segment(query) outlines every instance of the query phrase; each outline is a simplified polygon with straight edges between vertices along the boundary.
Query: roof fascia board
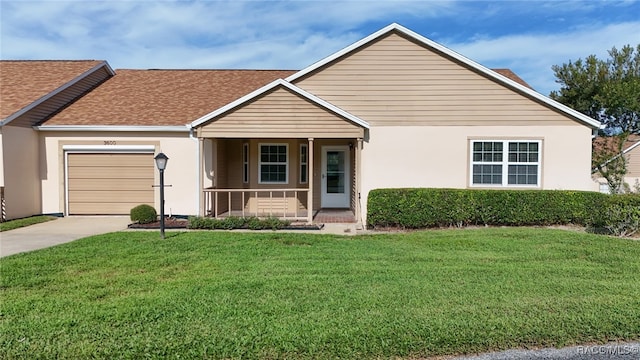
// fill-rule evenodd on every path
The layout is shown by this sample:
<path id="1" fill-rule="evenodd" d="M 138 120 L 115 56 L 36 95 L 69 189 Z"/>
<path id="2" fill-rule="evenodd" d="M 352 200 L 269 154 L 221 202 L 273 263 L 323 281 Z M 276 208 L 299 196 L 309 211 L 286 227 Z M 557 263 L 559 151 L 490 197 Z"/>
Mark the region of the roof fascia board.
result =
<path id="1" fill-rule="evenodd" d="M 40 131 L 68 131 L 77 132 L 81 131 L 85 132 L 89 131 L 94 132 L 189 132 L 190 128 L 189 125 L 179 126 L 117 126 L 105 125 L 101 126 L 87 125 L 43 125 L 39 126 L 34 126 L 33 129 Z"/>
<path id="2" fill-rule="evenodd" d="M 639 146 L 640 146 L 640 140 L 638 140 L 638 141 L 630 146 L 625 150 L 624 149 L 623 153 L 626 153 L 630 151 Z"/>
<path id="3" fill-rule="evenodd" d="M 356 50 L 394 30 L 395 30 L 423 44 L 449 56 L 471 67 L 486 76 L 520 91 L 535 99 L 544 103 L 566 114 L 584 124 L 594 129 L 600 127 L 600 122 L 585 115 L 512 80 L 446 47 L 431 40 L 396 23 L 392 23 L 384 28 L 341 50 L 284 79 L 290 83 L 341 57 L 351 52 Z"/>
<path id="4" fill-rule="evenodd" d="M 218 116 L 242 105 L 264 94 L 278 86 L 282 86 L 314 103 L 319 106 L 325 109 L 333 112 L 355 123 L 360 126 L 368 129 L 370 127 L 367 122 L 335 106 L 316 96 L 311 94 L 296 86 L 282 79 L 278 79 L 222 107 L 210 113 L 205 115 L 191 123 L 191 127 L 194 128 L 199 126 L 208 121 Z"/>
<path id="5" fill-rule="evenodd" d="M 56 95 L 72 86 L 78 82 L 82 79 L 88 76 L 99 69 L 104 67 L 111 76 L 115 75 L 114 71 L 106 61 L 102 61 L 90 69 L 77 76 L 73 79 L 54 90 L 48 93 L 6 118 L 0 121 L 0 126 L 6 125 L 17 118 L 23 115 L 37 106 L 43 103 L 51 98 Z"/>

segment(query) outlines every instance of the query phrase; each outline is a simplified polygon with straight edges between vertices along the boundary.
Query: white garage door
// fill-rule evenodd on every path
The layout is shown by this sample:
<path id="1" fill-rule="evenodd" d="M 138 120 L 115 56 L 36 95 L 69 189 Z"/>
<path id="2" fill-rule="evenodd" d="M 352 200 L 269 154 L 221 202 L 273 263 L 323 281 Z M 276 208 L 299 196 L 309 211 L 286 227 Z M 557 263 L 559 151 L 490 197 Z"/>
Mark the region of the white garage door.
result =
<path id="1" fill-rule="evenodd" d="M 129 214 L 131 209 L 140 204 L 154 205 L 154 173 L 155 167 L 152 153 L 134 153 L 130 154 L 120 153 L 69 153 L 67 160 L 67 181 L 68 211 L 69 215 L 114 214 Z"/>

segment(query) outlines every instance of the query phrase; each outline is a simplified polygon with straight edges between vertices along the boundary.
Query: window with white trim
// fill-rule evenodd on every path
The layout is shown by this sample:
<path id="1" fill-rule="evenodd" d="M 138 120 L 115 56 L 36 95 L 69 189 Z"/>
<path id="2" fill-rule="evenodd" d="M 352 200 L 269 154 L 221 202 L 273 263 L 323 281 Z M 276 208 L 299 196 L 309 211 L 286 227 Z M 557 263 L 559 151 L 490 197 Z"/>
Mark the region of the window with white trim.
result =
<path id="1" fill-rule="evenodd" d="M 471 145 L 471 186 L 509 186 L 538 187 L 540 183 L 540 161 L 541 141 L 537 140 L 472 140 Z"/>
<path id="2" fill-rule="evenodd" d="M 308 171 L 308 145 L 306 144 L 300 144 L 300 163 L 299 182 L 302 184 L 307 183 Z"/>
<path id="3" fill-rule="evenodd" d="M 242 153 L 243 169 L 243 183 L 249 183 L 249 144 L 244 142 L 243 147 Z"/>
<path id="4" fill-rule="evenodd" d="M 275 184 L 284 184 L 288 183 L 288 144 L 259 144 L 259 183 L 264 184 L 270 183 Z"/>

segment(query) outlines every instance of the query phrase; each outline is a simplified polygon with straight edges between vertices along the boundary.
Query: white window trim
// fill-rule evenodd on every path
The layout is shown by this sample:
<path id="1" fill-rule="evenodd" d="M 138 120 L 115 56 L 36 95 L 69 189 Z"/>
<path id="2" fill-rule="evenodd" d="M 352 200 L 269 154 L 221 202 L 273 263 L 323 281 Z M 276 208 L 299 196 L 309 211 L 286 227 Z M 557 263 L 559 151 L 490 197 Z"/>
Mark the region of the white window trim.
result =
<path id="1" fill-rule="evenodd" d="M 289 184 L 289 162 L 290 158 L 289 153 L 289 147 L 287 143 L 258 143 L 258 172 L 257 170 L 258 177 L 258 184 Z M 262 146 L 285 146 L 286 150 L 286 160 L 285 164 L 286 178 L 284 182 L 268 181 L 262 181 L 261 171 L 261 167 L 263 163 L 261 159 L 262 150 Z M 280 165 L 283 164 L 279 162 L 275 163 L 268 162 L 263 164 L 275 164 Z"/>
<path id="2" fill-rule="evenodd" d="M 522 139 L 469 139 L 469 186 L 476 188 L 541 188 L 542 151 L 542 140 Z M 473 162 L 473 144 L 477 142 L 503 142 L 503 153 L 502 162 Z M 517 142 L 538 143 L 538 162 L 508 162 L 508 146 L 510 142 Z M 473 165 L 502 165 L 502 184 L 473 184 Z M 537 165 L 537 184 L 508 184 L 508 165 Z"/>
<path id="3" fill-rule="evenodd" d="M 306 144 L 300 144 L 299 160 L 300 164 L 299 171 L 299 183 L 302 184 L 307 184 L 309 175 L 308 172 L 309 168 L 308 167 L 308 156 L 309 158 L 308 145 Z M 302 171 L 304 165 L 306 169 L 305 174 L 306 172 L 305 176 L 306 180 L 304 181 L 302 180 L 303 170 Z M 304 162 L 302 160 L 303 148 L 304 150 L 305 155 L 306 153 L 306 158 Z"/>
<path id="4" fill-rule="evenodd" d="M 243 143 L 242 159 L 243 165 L 243 183 L 248 185 L 249 181 L 249 150 L 249 144 L 247 143 Z"/>

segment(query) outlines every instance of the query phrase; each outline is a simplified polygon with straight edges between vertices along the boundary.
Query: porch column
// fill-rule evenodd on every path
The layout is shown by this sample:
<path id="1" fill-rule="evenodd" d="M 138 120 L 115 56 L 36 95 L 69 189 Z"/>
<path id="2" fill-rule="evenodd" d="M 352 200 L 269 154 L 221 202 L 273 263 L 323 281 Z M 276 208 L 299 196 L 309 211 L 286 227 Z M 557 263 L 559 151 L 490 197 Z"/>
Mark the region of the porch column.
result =
<path id="1" fill-rule="evenodd" d="M 204 183 L 204 174 L 205 170 L 204 161 L 204 138 L 198 138 L 198 142 L 199 150 L 198 152 L 200 157 L 199 160 L 199 175 L 198 173 L 199 179 L 199 188 L 200 186 L 199 193 L 199 216 L 206 216 L 205 209 Z"/>
<path id="2" fill-rule="evenodd" d="M 356 223 L 358 227 L 362 227 L 361 201 L 360 197 L 361 191 L 361 152 L 363 145 L 363 139 L 358 137 L 355 155 L 355 181 L 356 189 L 355 194 L 356 198 L 355 200 Z"/>
<path id="3" fill-rule="evenodd" d="M 308 177 L 307 175 L 308 182 L 308 186 L 309 190 L 307 196 L 307 223 L 312 225 L 313 219 L 313 198 L 314 188 L 313 184 L 314 178 L 314 167 L 313 163 L 314 157 L 314 148 L 313 146 L 314 142 L 314 138 L 308 138 L 308 152 L 307 156 L 308 168 Z"/>

